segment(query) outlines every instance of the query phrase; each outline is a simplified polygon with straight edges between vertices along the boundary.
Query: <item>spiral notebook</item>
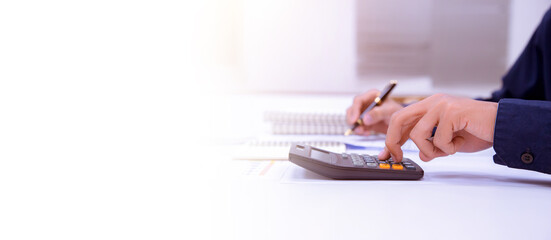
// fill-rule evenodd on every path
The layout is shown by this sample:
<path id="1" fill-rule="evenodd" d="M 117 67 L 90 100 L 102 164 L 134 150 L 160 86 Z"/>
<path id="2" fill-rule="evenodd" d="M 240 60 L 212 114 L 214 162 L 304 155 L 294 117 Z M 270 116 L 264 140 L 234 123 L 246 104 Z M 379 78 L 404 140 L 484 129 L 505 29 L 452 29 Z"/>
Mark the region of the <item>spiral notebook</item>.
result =
<path id="1" fill-rule="evenodd" d="M 344 152 L 347 146 L 342 142 L 319 136 L 342 135 L 348 127 L 346 124 L 345 115 L 340 112 L 335 113 L 325 112 L 302 112 L 280 111 L 270 111 L 264 113 L 264 120 L 269 126 L 269 133 L 274 136 L 265 137 L 249 141 L 237 148 L 234 153 L 234 159 L 252 159 L 283 160 L 288 159 L 288 154 L 290 146 L 294 143 L 304 144 L 335 152 Z"/>
<path id="2" fill-rule="evenodd" d="M 233 159 L 281 160 L 287 160 L 290 147 L 293 143 L 298 143 L 312 146 L 333 152 L 344 152 L 348 150 L 370 150 L 379 151 L 383 149 L 385 144 L 385 135 L 357 136 L 358 135 L 344 136 L 344 132 L 350 127 L 346 125 L 344 113 L 298 112 L 266 112 L 264 116 L 265 121 L 271 125 L 269 134 L 246 142 L 235 148 L 233 154 Z M 401 148 L 405 151 L 418 151 L 417 147 L 410 140 Z"/>
<path id="3" fill-rule="evenodd" d="M 327 135 L 342 135 L 349 127 L 346 123 L 346 117 L 344 113 L 340 112 L 331 113 L 315 112 L 295 112 L 273 111 L 264 113 L 264 121 L 270 124 L 271 134 L 286 135 L 294 134 L 303 135 L 314 135 L 318 134 Z"/>

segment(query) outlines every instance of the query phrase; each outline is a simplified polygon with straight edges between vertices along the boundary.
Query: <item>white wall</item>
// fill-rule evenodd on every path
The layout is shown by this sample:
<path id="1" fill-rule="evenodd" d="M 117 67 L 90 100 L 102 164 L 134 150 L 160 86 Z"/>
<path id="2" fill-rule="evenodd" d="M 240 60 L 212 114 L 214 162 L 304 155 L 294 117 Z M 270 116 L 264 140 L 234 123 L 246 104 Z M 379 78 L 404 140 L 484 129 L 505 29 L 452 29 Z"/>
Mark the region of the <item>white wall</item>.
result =
<path id="1" fill-rule="evenodd" d="M 543 16 L 544 13 L 548 10 L 551 5 L 551 0 L 512 0 L 511 5 L 509 33 L 508 66 L 512 65 L 516 59 L 520 54 L 526 45 Z"/>
<path id="2" fill-rule="evenodd" d="M 258 0 L 243 0 L 243 53 L 244 83 L 245 89 L 259 91 L 292 92 L 357 92 L 371 88 L 381 88 L 385 82 L 359 81 L 356 72 L 356 0 L 282 0 L 278 1 Z M 511 0 L 508 40 L 507 64 L 511 65 L 521 52 L 545 12 L 551 5 L 551 0 Z M 421 78 L 410 83 L 402 81 L 401 88 L 396 90 L 424 89 L 431 86 L 430 79 Z M 497 81 L 481 89 L 479 93 L 485 93 L 496 88 L 499 83 Z"/>
<path id="3" fill-rule="evenodd" d="M 244 63 L 247 85 L 255 89 L 274 91 L 320 91 L 343 90 L 342 84 L 355 81 L 355 19 L 354 12 L 355 0 L 345 0 L 341 1 L 329 0 L 280 0 L 276 1 L 254 0 L 245 0 L 243 29 L 244 35 Z"/>
<path id="4" fill-rule="evenodd" d="M 245 78 L 245 88 L 253 91 L 288 92 L 360 92 L 372 88 L 383 88 L 389 79 L 377 81 L 359 81 L 356 72 L 356 0 L 285 0 L 275 1 L 253 0 L 245 0 L 243 6 L 244 19 L 243 24 L 243 39 Z M 425 89 L 430 87 L 430 81 L 427 77 L 412 81 L 401 83 L 401 87 L 395 92 L 410 91 L 415 85 Z"/>

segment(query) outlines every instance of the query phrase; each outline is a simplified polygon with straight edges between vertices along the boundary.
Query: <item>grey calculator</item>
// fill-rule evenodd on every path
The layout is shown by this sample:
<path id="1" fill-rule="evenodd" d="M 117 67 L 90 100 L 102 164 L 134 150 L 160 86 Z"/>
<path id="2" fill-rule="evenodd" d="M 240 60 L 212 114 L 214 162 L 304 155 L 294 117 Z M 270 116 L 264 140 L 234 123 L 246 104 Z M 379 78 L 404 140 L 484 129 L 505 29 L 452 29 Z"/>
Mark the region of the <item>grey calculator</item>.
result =
<path id="1" fill-rule="evenodd" d="M 376 180 L 417 180 L 423 177 L 424 173 L 423 169 L 409 158 L 403 158 L 402 162 L 397 163 L 391 159 L 387 160 L 380 160 L 375 156 L 365 154 L 345 153 L 335 153 L 309 146 L 310 145 L 294 144 L 290 147 L 289 156 L 289 160 L 297 165 L 316 173 L 330 178 L 337 179 Z"/>

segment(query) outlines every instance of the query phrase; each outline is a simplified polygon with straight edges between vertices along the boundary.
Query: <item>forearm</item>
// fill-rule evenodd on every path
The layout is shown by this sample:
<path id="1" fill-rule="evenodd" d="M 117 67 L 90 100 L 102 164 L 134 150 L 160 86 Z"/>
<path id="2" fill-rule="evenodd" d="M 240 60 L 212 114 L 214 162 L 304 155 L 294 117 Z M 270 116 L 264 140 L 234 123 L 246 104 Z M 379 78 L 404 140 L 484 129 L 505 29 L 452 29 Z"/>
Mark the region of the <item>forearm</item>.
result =
<path id="1" fill-rule="evenodd" d="M 512 168 L 519 168 L 547 173 L 551 173 L 551 102 L 547 101 L 526 100 L 514 99 L 501 99 L 499 103 L 495 126 L 493 147 L 496 153 L 494 160 L 495 163 L 505 165 Z"/>

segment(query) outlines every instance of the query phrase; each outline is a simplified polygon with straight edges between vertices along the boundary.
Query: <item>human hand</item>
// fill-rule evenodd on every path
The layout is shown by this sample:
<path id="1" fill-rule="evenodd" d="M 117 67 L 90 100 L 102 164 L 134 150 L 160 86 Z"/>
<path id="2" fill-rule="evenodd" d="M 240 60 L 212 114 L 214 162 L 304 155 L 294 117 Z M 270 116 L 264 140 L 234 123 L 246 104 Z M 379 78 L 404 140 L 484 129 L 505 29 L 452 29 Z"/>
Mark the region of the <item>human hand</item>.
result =
<path id="1" fill-rule="evenodd" d="M 391 115 L 404 107 L 402 105 L 391 99 L 387 98 L 381 105 L 374 108 L 366 114 L 364 116 L 362 120 L 364 124 L 355 128 L 354 133 L 360 135 L 369 135 L 372 130 L 379 133 L 386 133 Z M 352 105 L 347 110 L 347 123 L 352 126 L 359 118 L 361 114 L 374 100 L 380 93 L 378 90 L 373 89 L 355 97 Z"/>
<path id="2" fill-rule="evenodd" d="M 379 155 L 379 159 L 387 159 L 391 156 L 395 161 L 400 162 L 404 155 L 400 148 L 410 137 L 420 150 L 419 156 L 422 161 L 429 161 L 437 157 L 451 155 L 459 151 L 464 152 L 480 151 L 492 146 L 496 116 L 498 107 L 497 103 L 473 100 L 468 98 L 457 97 L 441 94 L 435 94 L 396 113 L 391 117 L 386 137 L 385 148 Z M 435 135 L 431 138 L 434 127 L 437 127 Z"/>

